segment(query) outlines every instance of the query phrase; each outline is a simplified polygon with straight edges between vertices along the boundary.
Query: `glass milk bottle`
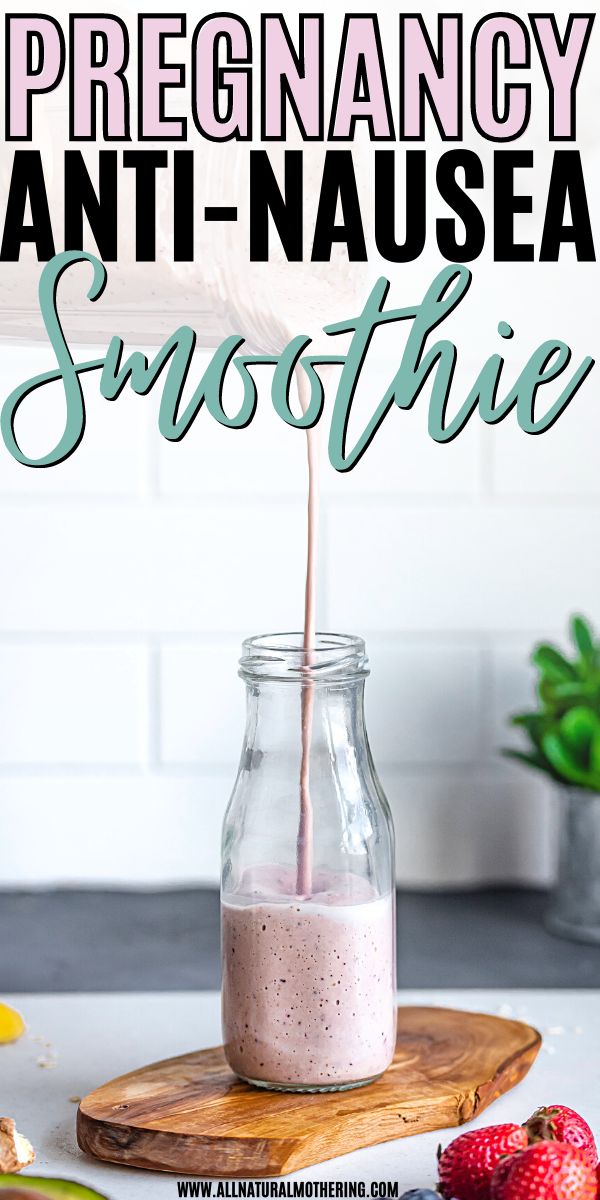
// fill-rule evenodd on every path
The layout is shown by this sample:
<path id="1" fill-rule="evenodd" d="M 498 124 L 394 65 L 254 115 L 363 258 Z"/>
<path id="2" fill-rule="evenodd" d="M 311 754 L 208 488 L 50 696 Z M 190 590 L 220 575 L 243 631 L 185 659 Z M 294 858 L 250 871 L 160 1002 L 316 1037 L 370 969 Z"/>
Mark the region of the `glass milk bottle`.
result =
<path id="1" fill-rule="evenodd" d="M 319 633 L 310 652 L 303 650 L 302 634 L 276 634 L 246 640 L 239 668 L 247 689 L 247 722 L 238 776 L 224 820 L 222 860 L 222 1012 L 225 1053 L 232 1070 L 241 1078 L 261 1087 L 293 1091 L 333 1091 L 367 1084 L 384 1072 L 393 1058 L 396 1036 L 394 842 L 391 814 L 373 765 L 364 723 L 363 696 L 368 667 L 364 642 L 356 637 Z"/>

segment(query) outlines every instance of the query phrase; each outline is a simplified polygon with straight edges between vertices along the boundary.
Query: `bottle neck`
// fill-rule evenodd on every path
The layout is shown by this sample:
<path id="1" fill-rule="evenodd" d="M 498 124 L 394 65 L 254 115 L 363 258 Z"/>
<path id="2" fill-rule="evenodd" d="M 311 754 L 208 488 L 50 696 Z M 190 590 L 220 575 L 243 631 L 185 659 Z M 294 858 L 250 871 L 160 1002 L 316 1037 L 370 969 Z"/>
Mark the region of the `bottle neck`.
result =
<path id="1" fill-rule="evenodd" d="M 311 756 L 327 753 L 333 758 L 343 747 L 346 753 L 352 747 L 359 752 L 366 748 L 366 733 L 364 717 L 364 676 L 336 684 L 316 683 L 312 685 L 273 681 L 247 681 L 246 749 L 261 755 L 274 755 L 278 753 L 297 754 L 302 728 L 303 695 L 311 691 Z"/>

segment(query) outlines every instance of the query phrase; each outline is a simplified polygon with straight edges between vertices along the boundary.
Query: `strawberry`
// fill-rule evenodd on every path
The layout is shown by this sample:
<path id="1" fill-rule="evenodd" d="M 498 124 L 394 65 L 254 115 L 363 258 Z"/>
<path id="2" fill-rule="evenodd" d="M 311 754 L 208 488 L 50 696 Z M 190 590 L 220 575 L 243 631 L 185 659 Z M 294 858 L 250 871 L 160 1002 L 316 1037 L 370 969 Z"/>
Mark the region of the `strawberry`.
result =
<path id="1" fill-rule="evenodd" d="M 540 1141 L 499 1164 L 493 1175 L 491 1183 L 491 1200 L 595 1200 L 597 1184 L 595 1172 L 589 1165 L 582 1150 L 564 1143 L 549 1141 Z"/>
<path id="2" fill-rule="evenodd" d="M 593 1134 L 588 1124 L 577 1112 L 563 1105 L 550 1105 L 538 1109 L 525 1124 L 531 1142 L 547 1139 L 566 1143 L 581 1149 L 589 1165 L 595 1168 L 598 1157 Z"/>
<path id="3" fill-rule="evenodd" d="M 491 1178 L 495 1168 L 503 1156 L 512 1154 L 527 1147 L 527 1131 L 517 1124 L 504 1124 L 466 1132 L 454 1140 L 439 1157 L 439 1191 L 449 1200 L 489 1200 Z"/>
<path id="4" fill-rule="evenodd" d="M 510 1155 L 501 1159 L 493 1174 L 490 1189 L 490 1193 L 492 1196 L 492 1187 L 496 1191 L 502 1191 L 502 1187 L 512 1166 L 514 1156 Z"/>

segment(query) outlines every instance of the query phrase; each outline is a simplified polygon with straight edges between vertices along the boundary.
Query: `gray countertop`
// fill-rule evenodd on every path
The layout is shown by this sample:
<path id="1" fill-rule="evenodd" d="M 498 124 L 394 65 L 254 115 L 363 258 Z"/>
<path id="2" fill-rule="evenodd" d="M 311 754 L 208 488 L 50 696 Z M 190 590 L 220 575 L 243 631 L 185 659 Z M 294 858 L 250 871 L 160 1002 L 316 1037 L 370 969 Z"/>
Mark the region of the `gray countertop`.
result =
<path id="1" fill-rule="evenodd" d="M 0 992 L 141 991 L 208 989 L 219 987 L 219 894 L 213 889 L 180 889 L 159 892 L 76 890 L 25 892 L 0 892 Z M 600 986 L 600 948 L 560 940 L 547 933 L 542 925 L 547 896 L 541 891 L 499 888 L 480 891 L 427 893 L 401 892 L 398 898 L 398 981 L 401 988 L 596 988 Z"/>

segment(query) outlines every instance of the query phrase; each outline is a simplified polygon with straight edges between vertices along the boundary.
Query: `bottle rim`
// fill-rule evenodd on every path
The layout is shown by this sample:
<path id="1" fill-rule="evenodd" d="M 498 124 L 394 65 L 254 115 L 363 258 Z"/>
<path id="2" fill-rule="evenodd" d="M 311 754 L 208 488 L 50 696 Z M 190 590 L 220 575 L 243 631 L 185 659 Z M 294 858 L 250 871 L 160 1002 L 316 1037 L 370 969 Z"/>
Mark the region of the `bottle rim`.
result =
<path id="1" fill-rule="evenodd" d="M 370 673 L 364 639 L 356 635 L 321 632 L 315 634 L 313 644 L 308 651 L 304 645 L 304 636 L 301 631 L 257 635 L 246 639 L 242 642 L 242 655 L 239 661 L 239 673 L 242 678 L 249 681 L 269 680 L 275 682 L 292 682 L 306 684 L 350 682 L 365 677 Z"/>

